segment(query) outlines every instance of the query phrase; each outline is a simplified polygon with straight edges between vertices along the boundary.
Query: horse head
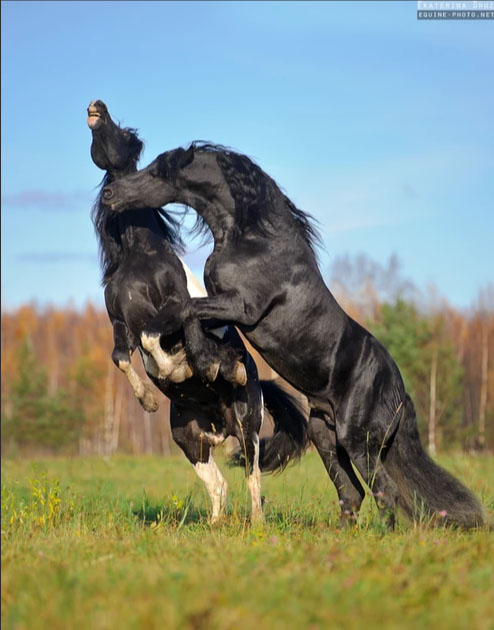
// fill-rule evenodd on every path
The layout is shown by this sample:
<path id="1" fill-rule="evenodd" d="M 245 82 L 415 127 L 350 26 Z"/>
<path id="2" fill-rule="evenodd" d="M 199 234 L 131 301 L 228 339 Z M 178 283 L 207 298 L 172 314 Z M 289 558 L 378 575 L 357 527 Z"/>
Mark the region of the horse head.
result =
<path id="1" fill-rule="evenodd" d="M 112 119 L 105 104 L 101 100 L 91 101 L 87 110 L 88 114 L 87 123 L 92 133 L 91 156 L 94 163 L 100 168 L 114 174 L 126 174 L 136 169 L 136 165 L 143 147 L 143 143 L 138 137 L 134 129 L 120 127 Z"/>

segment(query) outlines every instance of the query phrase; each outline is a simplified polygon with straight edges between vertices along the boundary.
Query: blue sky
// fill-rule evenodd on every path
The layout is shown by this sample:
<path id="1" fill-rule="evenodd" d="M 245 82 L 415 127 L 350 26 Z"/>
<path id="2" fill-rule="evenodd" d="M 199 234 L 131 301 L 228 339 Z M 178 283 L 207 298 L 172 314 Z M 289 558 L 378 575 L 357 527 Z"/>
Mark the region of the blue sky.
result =
<path id="1" fill-rule="evenodd" d="M 416 21 L 416 2 L 2 2 L 2 300 L 4 309 L 34 300 L 39 304 L 102 304 L 96 243 L 90 218 L 90 207 L 103 173 L 89 159 L 91 135 L 85 121 L 89 100 L 104 99 L 114 119 L 139 129 L 146 143 L 143 166 L 161 152 L 201 138 L 225 144 L 254 158 L 284 189 L 297 206 L 318 218 L 326 250 L 320 256 L 322 272 L 328 277 L 330 265 L 338 255 L 363 253 L 384 264 L 392 253 L 398 253 L 404 274 L 422 288 L 433 282 L 444 296 L 460 308 L 469 305 L 480 287 L 494 280 L 494 135 L 494 22 Z M 200 276 L 208 248 L 197 251 L 197 243 L 191 242 L 188 260 Z"/>

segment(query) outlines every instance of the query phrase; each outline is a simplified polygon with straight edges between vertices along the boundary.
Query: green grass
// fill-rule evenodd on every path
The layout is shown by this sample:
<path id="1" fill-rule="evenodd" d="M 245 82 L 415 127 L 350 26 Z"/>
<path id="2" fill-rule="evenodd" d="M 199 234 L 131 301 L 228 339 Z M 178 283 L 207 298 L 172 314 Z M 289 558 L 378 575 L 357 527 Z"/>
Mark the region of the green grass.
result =
<path id="1" fill-rule="evenodd" d="M 224 523 L 213 528 L 208 525 L 209 503 L 202 485 L 183 456 L 170 458 L 52 459 L 39 461 L 5 460 L 2 466 L 2 619 L 4 629 L 202 629 L 304 629 L 443 628 L 480 630 L 494 628 L 494 535 L 489 531 L 463 532 L 436 527 L 414 526 L 400 520 L 395 533 L 384 533 L 371 500 L 367 499 L 359 523 L 352 529 L 339 531 L 337 497 L 317 455 L 310 452 L 299 465 L 292 466 L 280 476 L 263 477 L 266 525 L 249 528 L 249 502 L 242 471 L 222 467 L 229 482 L 228 514 Z M 485 503 L 492 521 L 494 505 L 494 457 L 442 457 L 439 461 L 471 487 Z"/>

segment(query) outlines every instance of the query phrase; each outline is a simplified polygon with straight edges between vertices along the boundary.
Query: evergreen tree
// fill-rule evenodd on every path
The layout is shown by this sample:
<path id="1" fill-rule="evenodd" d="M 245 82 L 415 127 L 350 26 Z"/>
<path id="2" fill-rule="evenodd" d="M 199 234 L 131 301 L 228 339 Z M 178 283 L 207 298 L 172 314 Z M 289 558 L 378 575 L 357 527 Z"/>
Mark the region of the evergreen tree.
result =
<path id="1" fill-rule="evenodd" d="M 368 327 L 387 349 L 400 368 L 406 388 L 415 403 L 421 434 L 426 438 L 429 422 L 434 421 L 433 436 L 442 438 L 443 445 L 460 442 L 459 426 L 461 421 L 461 396 L 463 371 L 445 325 L 444 319 L 439 315 L 428 317 L 420 314 L 414 305 L 399 299 L 393 304 L 382 304 L 378 321 L 368 322 Z M 431 435 L 429 439 L 424 439 L 424 443 L 431 445 Z"/>
<path id="2" fill-rule="evenodd" d="M 59 390 L 53 395 L 48 395 L 47 373 L 40 365 L 27 338 L 21 344 L 19 349 L 17 377 L 12 386 L 9 396 L 9 411 L 2 420 L 2 440 L 23 450 L 40 448 L 53 452 L 74 452 L 77 447 L 77 440 L 84 424 L 84 416 L 80 409 L 73 403 L 64 390 Z"/>

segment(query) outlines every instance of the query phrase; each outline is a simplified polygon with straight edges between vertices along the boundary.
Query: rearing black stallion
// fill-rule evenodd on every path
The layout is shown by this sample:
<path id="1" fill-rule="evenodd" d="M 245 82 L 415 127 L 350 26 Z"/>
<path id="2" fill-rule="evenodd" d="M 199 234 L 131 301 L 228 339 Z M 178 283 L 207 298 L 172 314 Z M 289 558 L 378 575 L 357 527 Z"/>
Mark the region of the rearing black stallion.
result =
<path id="1" fill-rule="evenodd" d="M 260 487 L 259 452 L 272 449 L 278 452 L 277 441 L 288 432 L 299 444 L 304 444 L 305 420 L 295 400 L 273 381 L 259 381 L 255 364 L 233 326 L 212 330 L 206 338 L 198 318 L 190 318 L 183 323 L 186 331 L 186 346 L 182 330 L 162 335 L 162 328 L 169 322 L 181 325 L 182 314 L 192 295 L 205 295 L 199 284 L 190 288 L 193 277 L 183 265 L 175 252 L 180 243 L 175 224 L 169 215 L 158 206 L 121 214 L 114 213 L 102 202 L 100 192 L 93 209 L 93 219 L 99 242 L 107 309 L 113 326 L 115 346 L 111 358 L 125 374 L 142 406 L 149 411 L 157 410 L 158 404 L 151 387 L 140 378 L 131 365 L 130 358 L 135 348 L 139 349 L 147 374 L 158 388 L 171 399 L 170 420 L 173 438 L 183 451 L 206 486 L 212 502 L 212 522 L 216 521 L 224 511 L 227 485 L 212 456 L 212 449 L 229 435 L 237 437 L 245 454 L 248 484 L 252 500 L 252 519 L 262 518 Z M 113 122 L 104 103 L 96 100 L 88 107 L 88 123 L 93 135 L 91 154 L 96 165 L 106 171 L 103 186 L 134 171 L 143 146 L 134 130 L 121 128 Z M 210 383 L 193 374 L 186 359 L 192 342 L 194 354 L 205 353 L 207 365 L 218 344 L 221 358 L 230 350 L 245 364 L 245 386 L 239 387 L 221 374 Z M 275 436 L 259 443 L 258 435 L 263 418 L 263 404 L 271 412 L 277 431 Z M 300 455 L 303 449 L 295 448 L 295 455 Z"/>
<path id="2" fill-rule="evenodd" d="M 206 264 L 205 277 L 209 297 L 191 300 L 187 317 L 214 318 L 237 325 L 270 365 L 289 382 L 308 397 L 311 409 L 308 432 L 337 488 L 343 515 L 355 516 L 364 497 L 364 490 L 351 466 L 351 460 L 372 490 L 381 513 L 393 527 L 396 504 L 412 518 L 423 510 L 432 515 L 446 511 L 445 521 L 469 528 L 483 524 L 483 507 L 469 490 L 426 455 L 420 442 L 414 406 L 406 391 L 398 368 L 386 349 L 368 332 L 343 311 L 325 285 L 318 267 L 314 250 L 316 234 L 308 216 L 294 206 L 273 180 L 247 157 L 215 145 L 194 142 L 187 150 L 180 148 L 162 154 L 146 168 L 105 188 L 102 199 L 115 211 L 178 202 L 193 207 L 214 234 L 215 247 Z"/>

